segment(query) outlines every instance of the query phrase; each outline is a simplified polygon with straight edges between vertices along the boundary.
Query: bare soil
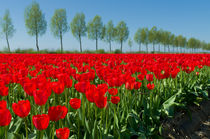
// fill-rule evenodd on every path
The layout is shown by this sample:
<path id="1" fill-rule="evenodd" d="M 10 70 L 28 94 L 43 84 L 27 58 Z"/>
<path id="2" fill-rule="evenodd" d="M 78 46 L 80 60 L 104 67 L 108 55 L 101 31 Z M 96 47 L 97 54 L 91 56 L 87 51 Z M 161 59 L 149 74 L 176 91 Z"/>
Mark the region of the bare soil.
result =
<path id="1" fill-rule="evenodd" d="M 163 129 L 164 127 L 163 133 L 163 137 L 167 139 L 210 139 L 210 100 L 202 102 L 200 106 L 191 106 L 190 105 L 189 110 L 191 114 L 187 113 L 184 111 L 176 113 L 174 118 L 170 119 L 167 119 L 163 124 Z"/>

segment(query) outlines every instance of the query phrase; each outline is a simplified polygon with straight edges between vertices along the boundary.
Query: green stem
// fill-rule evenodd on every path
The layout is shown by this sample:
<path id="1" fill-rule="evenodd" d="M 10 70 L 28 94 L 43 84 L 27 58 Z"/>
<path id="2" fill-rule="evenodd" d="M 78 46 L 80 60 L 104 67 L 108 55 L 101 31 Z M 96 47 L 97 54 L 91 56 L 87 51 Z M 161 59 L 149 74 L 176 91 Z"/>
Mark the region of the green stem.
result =
<path id="1" fill-rule="evenodd" d="M 26 139 L 28 139 L 28 135 L 27 124 L 27 118 L 25 118 L 25 125 L 26 135 Z"/>
<path id="2" fill-rule="evenodd" d="M 115 126 L 116 122 L 116 117 L 115 119 L 116 113 L 116 107 L 114 107 L 114 135 L 117 135 L 116 128 L 116 124 Z"/>
<path id="3" fill-rule="evenodd" d="M 65 94 L 66 106 L 68 110 L 68 99 L 67 94 L 67 90 L 65 88 Z"/>
<path id="4" fill-rule="evenodd" d="M 54 139 L 54 134 L 55 126 L 55 122 L 53 122 L 52 135 L 52 139 Z"/>
<path id="5" fill-rule="evenodd" d="M 43 139 L 44 130 L 41 130 L 40 133 L 40 139 Z"/>
<path id="6" fill-rule="evenodd" d="M 56 99 L 54 91 L 53 93 L 54 101 L 53 105 L 54 103 L 54 107 L 56 103 Z"/>
<path id="7" fill-rule="evenodd" d="M 78 139 L 80 136 L 80 123 L 79 112 L 78 115 Z"/>
<path id="8" fill-rule="evenodd" d="M 5 139 L 8 139 L 7 130 L 7 128 L 9 127 L 5 126 Z"/>
<path id="9" fill-rule="evenodd" d="M 108 133 L 108 110 L 105 109 L 106 119 L 106 123 L 107 135 Z"/>

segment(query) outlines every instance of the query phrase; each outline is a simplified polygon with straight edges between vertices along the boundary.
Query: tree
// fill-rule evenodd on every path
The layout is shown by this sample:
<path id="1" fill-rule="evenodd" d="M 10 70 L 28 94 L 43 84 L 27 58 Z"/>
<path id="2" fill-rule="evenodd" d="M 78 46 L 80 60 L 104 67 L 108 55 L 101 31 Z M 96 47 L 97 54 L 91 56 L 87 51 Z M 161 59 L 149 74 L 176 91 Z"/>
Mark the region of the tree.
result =
<path id="1" fill-rule="evenodd" d="M 69 28 L 68 26 L 67 19 L 66 10 L 64 9 L 59 9 L 55 10 L 53 17 L 51 19 L 51 30 L 54 36 L 60 38 L 61 48 L 61 52 L 63 52 L 63 43 L 62 39 L 64 34 L 65 33 L 67 32 Z"/>
<path id="2" fill-rule="evenodd" d="M 148 28 L 143 28 L 141 31 L 141 42 L 146 45 L 147 52 L 148 54 L 148 42 L 149 44 L 148 35 L 149 31 Z"/>
<path id="3" fill-rule="evenodd" d="M 177 38 L 178 44 L 177 51 L 178 53 L 178 47 L 182 47 L 183 43 L 183 36 L 181 35 L 180 34 Z M 180 49 L 181 51 L 181 48 Z"/>
<path id="4" fill-rule="evenodd" d="M 210 43 L 206 44 L 208 43 L 204 43 L 202 46 L 202 49 L 205 50 L 210 50 Z"/>
<path id="5" fill-rule="evenodd" d="M 133 44 L 132 40 L 131 39 L 130 37 L 128 41 L 128 46 L 130 47 L 130 51 L 131 53 L 131 48 Z"/>
<path id="6" fill-rule="evenodd" d="M 193 51 L 193 50 L 196 46 L 196 39 L 194 38 L 190 38 L 187 43 L 188 48 L 192 48 L 192 53 Z"/>
<path id="7" fill-rule="evenodd" d="M 148 34 L 148 39 L 151 44 L 152 42 L 153 48 L 153 53 L 155 50 L 154 44 L 155 45 L 157 41 L 157 36 L 156 38 L 157 34 L 157 27 L 155 26 L 153 27 L 152 27 Z"/>
<path id="8" fill-rule="evenodd" d="M 91 40 L 96 40 L 96 50 L 98 50 L 98 40 L 103 38 L 103 25 L 102 20 L 100 16 L 96 15 L 93 20 L 91 20 L 88 24 L 87 28 L 88 32 L 88 38 L 93 39 Z"/>
<path id="9" fill-rule="evenodd" d="M 180 44 L 181 47 L 184 48 L 185 48 L 187 41 L 185 37 L 182 37 Z M 181 52 L 182 52 L 182 51 L 181 50 Z"/>
<path id="10" fill-rule="evenodd" d="M 12 23 L 12 19 L 11 21 L 9 10 L 6 10 L 5 14 L 1 22 L 2 31 L 5 36 L 7 42 L 8 50 L 10 53 L 10 49 L 9 38 L 11 38 L 12 37 L 15 31 L 14 27 Z"/>
<path id="11" fill-rule="evenodd" d="M 179 39 L 177 35 L 174 40 L 174 46 L 177 47 L 177 51 L 179 46 L 179 40 L 178 40 Z M 174 50 L 173 50 L 174 51 Z M 178 51 L 177 52 L 178 52 Z"/>
<path id="12" fill-rule="evenodd" d="M 160 45 L 162 41 L 163 37 L 162 33 L 163 35 L 163 30 L 161 29 L 159 30 L 158 30 L 156 35 L 157 43 L 159 43 L 159 53 L 160 51 Z"/>
<path id="13" fill-rule="evenodd" d="M 170 38 L 170 44 L 173 48 L 173 53 L 174 51 L 174 47 L 175 35 L 173 34 L 171 34 L 169 40 Z"/>
<path id="14" fill-rule="evenodd" d="M 80 52 L 82 52 L 82 46 L 81 37 L 86 36 L 87 27 L 86 26 L 85 19 L 85 15 L 82 13 L 77 13 L 70 24 L 71 30 L 74 37 L 78 40 L 79 40 L 80 44 Z"/>
<path id="15" fill-rule="evenodd" d="M 39 51 L 38 38 L 39 34 L 41 37 L 46 31 L 47 25 L 47 21 L 46 23 L 45 17 L 40 8 L 39 4 L 36 2 L 32 2 L 32 4 L 25 9 L 25 23 L 26 27 L 28 30 L 28 34 L 32 36 L 36 36 L 36 43 L 37 51 Z"/>
<path id="16" fill-rule="evenodd" d="M 128 27 L 127 26 L 125 22 L 124 21 L 120 21 L 116 27 L 116 41 L 120 43 L 121 47 L 121 51 L 122 53 L 123 42 L 124 42 L 128 39 L 129 33 Z"/>
<path id="17" fill-rule="evenodd" d="M 105 41 L 109 43 L 110 51 L 111 53 L 111 44 L 113 40 L 114 42 L 115 36 L 115 30 L 112 20 L 110 20 L 105 27 L 105 36 L 104 37 Z"/>
<path id="18" fill-rule="evenodd" d="M 142 29 L 139 28 L 136 32 L 134 36 L 134 40 L 139 46 L 139 51 L 141 51 L 141 47 L 142 39 L 141 35 Z"/>
<path id="19" fill-rule="evenodd" d="M 170 43 L 170 35 L 171 33 L 167 31 L 164 31 L 162 35 L 162 43 L 164 46 L 164 53 L 165 51 L 166 44 L 167 45 L 171 44 Z M 168 48 L 169 50 L 169 45 Z"/>

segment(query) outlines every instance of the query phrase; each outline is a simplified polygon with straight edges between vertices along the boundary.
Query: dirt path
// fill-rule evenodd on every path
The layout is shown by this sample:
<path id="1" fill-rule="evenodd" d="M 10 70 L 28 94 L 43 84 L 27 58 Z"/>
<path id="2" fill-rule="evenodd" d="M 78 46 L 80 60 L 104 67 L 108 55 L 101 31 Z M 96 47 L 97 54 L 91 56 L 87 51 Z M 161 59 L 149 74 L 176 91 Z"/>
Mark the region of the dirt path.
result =
<path id="1" fill-rule="evenodd" d="M 174 118 L 170 119 L 167 120 L 163 125 L 164 130 L 163 135 L 164 138 L 169 139 L 210 139 L 210 101 L 204 101 L 198 108 L 197 106 L 189 107 L 189 109 L 191 113 L 191 119 L 190 116 L 185 112 L 180 112 L 176 114 Z"/>
<path id="2" fill-rule="evenodd" d="M 193 139 L 210 139 L 210 116 L 208 116 L 208 120 L 203 122 L 202 123 L 199 127 L 198 130 L 193 133 L 191 137 Z"/>

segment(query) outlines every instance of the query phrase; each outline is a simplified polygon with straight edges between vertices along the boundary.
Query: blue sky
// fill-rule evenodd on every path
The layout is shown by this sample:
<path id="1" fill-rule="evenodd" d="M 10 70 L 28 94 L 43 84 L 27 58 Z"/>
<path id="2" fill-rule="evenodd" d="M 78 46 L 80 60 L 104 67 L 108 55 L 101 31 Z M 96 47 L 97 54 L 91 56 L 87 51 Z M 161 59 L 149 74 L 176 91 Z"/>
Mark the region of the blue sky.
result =
<path id="1" fill-rule="evenodd" d="M 76 13 L 83 12 L 86 16 L 86 23 L 92 19 L 97 14 L 101 16 L 104 23 L 106 23 L 112 19 L 115 25 L 122 20 L 126 22 L 129 28 L 130 34 L 131 39 L 138 27 L 146 27 L 151 28 L 152 26 L 156 26 L 165 30 L 171 31 L 177 35 L 182 34 L 188 38 L 193 37 L 210 42 L 210 0 L 35 0 L 39 3 L 42 10 L 48 23 L 47 33 L 40 37 L 39 43 L 40 49 L 46 49 L 55 50 L 60 48 L 60 44 L 58 39 L 54 38 L 49 28 L 50 24 L 50 20 L 54 13 L 54 10 L 58 8 L 65 8 L 67 11 L 68 21 L 70 25 L 70 23 Z M 23 49 L 28 48 L 35 48 L 35 38 L 28 35 L 25 27 L 24 18 L 24 11 L 27 6 L 31 4 L 32 0 L 2 0 L 0 4 L 0 17 L 3 16 L 6 9 L 10 9 L 10 14 L 14 24 L 16 31 L 13 38 L 10 39 L 11 47 L 12 50 L 19 48 Z M 64 50 L 79 50 L 79 43 L 73 36 L 71 32 L 67 32 L 64 36 L 63 40 L 64 46 Z M 83 43 L 83 49 L 95 50 L 95 41 L 90 40 L 86 37 L 82 39 Z M 104 48 L 102 49 L 108 50 L 108 44 L 101 41 L 99 43 L 99 49 Z M 5 40 L 1 35 L 0 42 L 0 49 L 7 46 Z M 119 49 L 120 45 L 116 43 L 113 44 L 113 49 Z M 123 47 L 125 51 L 129 50 L 128 46 L 126 41 Z M 134 44 L 131 50 L 137 50 L 138 46 Z"/>

